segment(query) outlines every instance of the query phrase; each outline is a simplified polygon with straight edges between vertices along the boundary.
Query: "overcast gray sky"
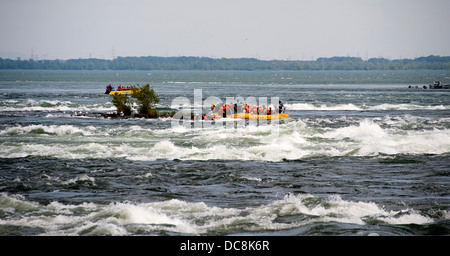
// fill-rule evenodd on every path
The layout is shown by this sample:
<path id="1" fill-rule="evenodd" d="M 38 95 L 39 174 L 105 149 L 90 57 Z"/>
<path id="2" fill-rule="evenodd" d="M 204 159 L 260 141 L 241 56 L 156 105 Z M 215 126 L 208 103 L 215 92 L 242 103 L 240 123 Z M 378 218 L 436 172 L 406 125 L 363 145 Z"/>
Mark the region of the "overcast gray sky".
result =
<path id="1" fill-rule="evenodd" d="M 119 1 L 111 0 L 0 0 L 0 56 L 19 54 L 27 59 L 33 54 L 34 59 L 107 58 L 122 56 L 198 56 L 219 58 L 224 57 L 255 57 L 261 59 L 278 59 L 307 60 L 335 56 L 358 56 L 364 59 L 373 57 L 404 58 L 433 55 L 450 56 L 450 0 L 243 0 L 149 0 L 145 1 L 133 0 Z"/>

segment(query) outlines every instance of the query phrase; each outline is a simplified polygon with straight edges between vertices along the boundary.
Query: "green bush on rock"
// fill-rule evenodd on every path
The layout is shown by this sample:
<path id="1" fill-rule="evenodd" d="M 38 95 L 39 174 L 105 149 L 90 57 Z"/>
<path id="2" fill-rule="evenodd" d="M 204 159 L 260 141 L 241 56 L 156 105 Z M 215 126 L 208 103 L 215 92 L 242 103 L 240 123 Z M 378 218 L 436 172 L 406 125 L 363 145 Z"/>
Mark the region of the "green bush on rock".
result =
<path id="1" fill-rule="evenodd" d="M 141 86 L 137 84 L 131 87 L 133 92 L 131 95 L 132 98 L 136 99 L 135 103 L 137 104 L 138 108 L 138 112 L 133 116 L 138 117 L 150 118 L 169 117 L 173 117 L 176 113 L 175 111 L 169 112 L 165 112 L 159 113 L 156 109 L 156 105 L 160 100 L 158 95 L 154 90 L 150 88 L 150 84 L 145 84 L 147 85 Z M 132 107 L 133 103 L 130 98 L 127 94 L 114 94 L 113 97 L 112 102 L 117 109 L 117 114 L 122 114 L 122 112 L 124 116 L 132 116 Z M 105 117 L 110 115 L 104 114 Z"/>

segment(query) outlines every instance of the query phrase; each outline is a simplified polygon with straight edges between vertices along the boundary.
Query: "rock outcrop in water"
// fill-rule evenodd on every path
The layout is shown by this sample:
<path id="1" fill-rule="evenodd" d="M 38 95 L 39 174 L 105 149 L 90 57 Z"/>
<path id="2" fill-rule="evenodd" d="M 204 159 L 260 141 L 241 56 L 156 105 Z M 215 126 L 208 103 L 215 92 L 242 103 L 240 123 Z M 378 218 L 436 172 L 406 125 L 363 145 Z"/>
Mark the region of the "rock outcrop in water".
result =
<path id="1" fill-rule="evenodd" d="M 142 87 L 138 84 L 131 86 L 132 90 L 132 94 L 130 94 L 132 98 L 137 100 L 134 102 L 129 98 L 128 94 L 114 94 L 113 97 L 112 102 L 117 109 L 117 112 L 113 113 L 102 113 L 101 116 L 108 118 L 128 118 L 132 117 L 137 118 L 151 118 L 168 117 L 172 117 L 176 111 L 159 113 L 155 106 L 160 100 L 158 95 L 154 90 L 150 88 L 150 84 L 148 83 Z M 137 104 L 138 108 L 138 113 L 133 113 L 132 108 L 133 103 Z"/>

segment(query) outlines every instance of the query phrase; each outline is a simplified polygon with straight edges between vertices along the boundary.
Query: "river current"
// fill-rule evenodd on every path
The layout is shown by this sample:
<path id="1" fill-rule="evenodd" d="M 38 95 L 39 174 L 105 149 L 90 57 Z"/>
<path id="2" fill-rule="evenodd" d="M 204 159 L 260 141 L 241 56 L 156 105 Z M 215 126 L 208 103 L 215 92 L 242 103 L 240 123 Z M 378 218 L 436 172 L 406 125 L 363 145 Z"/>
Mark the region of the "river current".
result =
<path id="1" fill-rule="evenodd" d="M 293 72 L 271 71 L 53 71 L 1 70 L 0 75 L 0 235 L 289 235 L 449 235 L 450 203 L 450 90 L 421 89 L 434 80 L 450 83 L 450 71 L 307 71 Z M 118 119 L 104 118 L 100 114 L 115 112 L 112 96 L 103 94 L 106 85 L 150 84 L 162 100 L 156 105 L 159 111 L 179 111 L 172 105 L 174 98 L 184 98 L 206 113 L 210 107 L 206 102 L 207 97 L 252 99 L 270 104 L 272 98 L 282 101 L 290 118 L 272 122 L 253 122 L 229 119 L 210 121 L 189 121 L 187 126 L 174 126 L 171 118 L 150 119 L 138 118 Z M 201 102 L 195 101 L 194 90 L 201 91 Z"/>

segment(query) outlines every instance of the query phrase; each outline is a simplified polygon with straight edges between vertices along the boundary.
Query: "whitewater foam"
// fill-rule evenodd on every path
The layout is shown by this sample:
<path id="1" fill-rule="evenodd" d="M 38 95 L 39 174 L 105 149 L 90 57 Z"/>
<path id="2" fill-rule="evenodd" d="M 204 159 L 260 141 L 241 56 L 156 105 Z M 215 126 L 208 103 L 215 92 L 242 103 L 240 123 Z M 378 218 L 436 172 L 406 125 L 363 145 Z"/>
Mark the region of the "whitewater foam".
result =
<path id="1" fill-rule="evenodd" d="M 315 156 L 342 156 L 346 155 L 369 156 L 381 154 L 442 154 L 450 152 L 450 131 L 445 125 L 445 120 L 441 123 L 418 120 L 422 129 L 405 130 L 409 125 L 410 116 L 401 119 L 383 118 L 338 121 L 342 125 L 335 127 L 326 124 L 334 121 L 326 119 L 315 119 L 295 120 L 277 125 L 277 133 L 272 131 L 273 125 L 256 126 L 252 125 L 229 128 L 224 126 L 193 129 L 189 129 L 182 126 L 173 128 L 156 129 L 138 125 L 126 126 L 118 125 L 107 131 L 100 127 L 87 126 L 82 128 L 71 125 L 37 125 L 4 127 L 0 134 L 3 145 L 0 151 L 0 157 L 50 156 L 68 158 L 92 158 L 119 157 L 131 160 L 141 160 L 146 161 L 159 159 L 202 160 L 216 159 L 270 161 L 292 160 Z M 28 137 L 35 143 L 28 143 Z M 110 136 L 105 136 L 106 131 Z"/>
<path id="2" fill-rule="evenodd" d="M 309 194 L 287 195 L 282 199 L 264 205 L 240 209 L 209 206 L 202 202 L 191 203 L 176 199 L 161 202 L 145 203 L 118 202 L 105 205 L 86 203 L 79 205 L 67 205 L 57 202 L 53 202 L 46 206 L 28 202 L 22 197 L 0 193 L 0 210 L 9 209 L 10 214 L 19 213 L 12 217 L 0 220 L 1 225 L 17 225 L 44 229 L 44 235 L 128 235 L 138 233 L 150 233 L 162 231 L 196 235 L 225 232 L 229 233 L 242 232 L 243 227 L 248 232 L 291 229 L 318 223 L 338 222 L 364 225 L 369 221 L 377 220 L 391 225 L 406 224 L 422 224 L 433 223 L 433 219 L 410 209 L 405 209 L 398 211 L 386 210 L 372 202 L 367 202 L 344 200 L 339 195 L 333 195 L 326 198 L 315 197 Z M 291 216 L 291 222 L 280 222 L 276 219 Z"/>
<path id="3" fill-rule="evenodd" d="M 81 184 L 79 183 L 86 184 L 90 184 L 94 186 L 96 185 L 95 182 L 95 178 L 89 176 L 85 174 L 82 175 L 64 182 L 61 183 L 66 185 L 75 184 Z"/>
<path id="4" fill-rule="evenodd" d="M 347 145 L 352 145 L 358 150 L 358 155 L 362 156 L 371 155 L 375 155 L 380 153 L 389 154 L 421 154 L 425 153 L 442 154 L 450 151 L 450 134 L 448 129 L 437 130 L 437 129 L 421 131 L 405 131 L 397 129 L 384 129 L 378 124 L 368 119 L 365 119 L 357 125 L 355 125 L 336 129 L 322 134 L 321 136 L 328 139 L 341 140 L 350 139 L 351 142 Z"/>
<path id="5" fill-rule="evenodd" d="M 88 135 L 93 135 L 92 131 L 96 131 L 96 128 L 92 126 L 85 127 L 82 129 L 72 125 L 32 125 L 26 126 L 16 125 L 18 126 L 9 127 L 1 131 L 0 132 L 0 136 L 8 135 L 27 134 L 54 134 L 60 136 L 72 135 L 77 134 L 85 136 Z"/>
<path id="6" fill-rule="evenodd" d="M 24 100 L 10 100 L 0 101 L 0 112 L 23 111 L 29 112 L 32 111 L 48 112 L 61 111 L 73 112 L 78 111 L 112 111 L 116 110 L 116 109 L 111 102 L 98 103 L 84 102 L 71 101 L 67 100 L 41 100 L 28 99 Z"/>
<path id="7" fill-rule="evenodd" d="M 294 110 L 323 111 L 376 111 L 399 110 L 446 110 L 450 109 L 450 105 L 429 105 L 407 104 L 384 104 L 376 105 L 372 106 L 364 104 L 360 105 L 359 106 L 351 103 L 345 104 L 323 104 L 301 103 L 293 103 L 289 104 L 285 104 L 287 110 Z"/>

